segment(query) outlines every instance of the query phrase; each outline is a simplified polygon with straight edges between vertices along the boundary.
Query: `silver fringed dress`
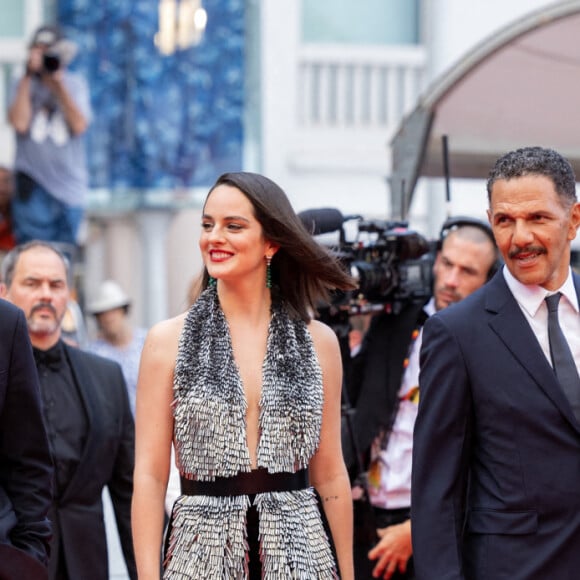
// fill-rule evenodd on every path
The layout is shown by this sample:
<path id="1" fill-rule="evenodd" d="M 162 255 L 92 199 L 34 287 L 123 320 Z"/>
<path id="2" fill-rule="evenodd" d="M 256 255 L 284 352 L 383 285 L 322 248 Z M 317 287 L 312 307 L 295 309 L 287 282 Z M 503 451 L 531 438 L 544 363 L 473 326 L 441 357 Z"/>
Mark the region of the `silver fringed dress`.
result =
<path id="1" fill-rule="evenodd" d="M 251 505 L 255 506 L 259 520 L 259 540 L 262 577 L 267 580 L 296 579 L 305 580 L 337 578 L 336 566 L 328 535 L 324 527 L 315 491 L 311 487 L 302 490 L 260 493 L 252 497 L 245 495 L 214 497 L 210 495 L 181 495 L 174 505 L 164 563 L 164 580 L 191 579 L 222 580 L 248 579 L 246 514 Z M 182 478 L 200 481 L 212 481 L 217 477 L 232 477 L 252 470 L 246 436 L 246 400 L 238 369 L 234 360 L 228 326 L 220 307 L 215 288 L 210 287 L 202 293 L 187 315 L 181 335 L 174 379 L 174 441 L 178 466 Z M 272 472 L 294 472 L 307 467 L 319 444 L 323 401 L 322 374 L 311 338 L 304 322 L 291 319 L 286 309 L 279 301 L 274 301 L 263 368 L 259 426 L 260 435 L 257 453 L 258 466 Z"/>

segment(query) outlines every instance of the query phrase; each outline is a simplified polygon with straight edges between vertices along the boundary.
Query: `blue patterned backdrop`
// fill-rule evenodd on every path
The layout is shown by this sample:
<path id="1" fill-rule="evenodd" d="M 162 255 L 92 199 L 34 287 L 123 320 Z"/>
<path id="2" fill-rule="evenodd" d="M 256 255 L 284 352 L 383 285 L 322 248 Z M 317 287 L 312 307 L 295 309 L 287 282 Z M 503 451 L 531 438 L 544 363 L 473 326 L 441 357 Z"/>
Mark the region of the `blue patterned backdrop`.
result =
<path id="1" fill-rule="evenodd" d="M 243 52 L 244 48 L 244 0 L 204 0 L 204 6 L 209 17 L 203 41 L 197 46 L 170 56 L 162 56 L 152 41 L 158 28 L 158 0 L 60 0 L 58 4 L 58 20 L 69 36 L 79 44 L 79 53 L 71 68 L 83 73 L 89 81 L 94 112 L 94 118 L 87 141 L 92 186 L 114 190 L 167 188 L 211 185 L 217 176 L 225 171 L 241 169 L 242 161 L 244 86 Z"/>

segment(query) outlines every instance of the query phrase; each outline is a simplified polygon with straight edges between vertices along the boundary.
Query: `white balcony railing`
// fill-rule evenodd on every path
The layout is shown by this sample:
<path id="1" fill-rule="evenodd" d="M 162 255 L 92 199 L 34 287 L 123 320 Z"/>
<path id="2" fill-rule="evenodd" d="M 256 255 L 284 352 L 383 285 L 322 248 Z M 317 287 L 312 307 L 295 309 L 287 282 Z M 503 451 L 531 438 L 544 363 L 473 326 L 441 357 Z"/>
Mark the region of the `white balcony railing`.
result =
<path id="1" fill-rule="evenodd" d="M 425 50 L 421 47 L 408 47 L 333 45 L 323 45 L 307 44 L 299 48 L 298 119 L 298 125 L 305 128 L 331 129 L 335 128 L 352 129 L 372 128 L 387 132 L 399 123 L 403 115 L 412 109 L 423 86 L 425 75 Z"/>
<path id="2" fill-rule="evenodd" d="M 287 162 L 293 171 L 313 173 L 317 171 L 330 172 L 348 170 L 370 175 L 385 174 L 389 169 L 388 147 L 403 117 L 414 108 L 426 82 L 426 53 L 424 47 L 329 45 L 306 44 L 298 47 L 296 97 L 296 119 L 293 138 L 288 147 Z"/>

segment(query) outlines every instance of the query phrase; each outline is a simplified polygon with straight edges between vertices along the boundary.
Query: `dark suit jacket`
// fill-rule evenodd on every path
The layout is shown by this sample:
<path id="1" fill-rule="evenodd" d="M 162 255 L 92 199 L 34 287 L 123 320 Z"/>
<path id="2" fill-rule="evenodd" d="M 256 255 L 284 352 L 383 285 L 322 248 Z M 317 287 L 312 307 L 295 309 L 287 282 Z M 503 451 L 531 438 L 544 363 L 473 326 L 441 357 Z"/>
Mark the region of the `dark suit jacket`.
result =
<path id="1" fill-rule="evenodd" d="M 360 352 L 352 361 L 349 377 L 347 382 L 349 398 L 356 411 L 353 416 L 353 428 L 359 452 L 365 457 L 373 440 L 380 432 L 381 427 L 389 426 L 398 407 L 398 392 L 400 388 L 403 374 L 403 363 L 408 354 L 412 332 L 416 327 L 419 314 L 425 304 L 408 304 L 398 315 L 383 313 L 374 318 L 364 338 Z M 354 459 L 352 455 L 352 445 L 343 428 L 343 447 L 347 466 L 352 466 Z"/>
<path id="2" fill-rule="evenodd" d="M 13 545 L 46 565 L 48 558 L 48 544 L 50 536 L 50 526 L 47 515 L 52 496 L 52 466 L 46 433 L 43 425 L 38 380 L 24 316 L 21 310 L 4 300 L 0 300 L 0 544 Z M 6 555 L 0 562 L 0 578 L 9 562 Z M 15 559 L 20 560 L 20 552 L 15 552 Z"/>
<path id="3" fill-rule="evenodd" d="M 134 453 L 134 424 L 121 367 L 115 362 L 64 344 L 64 348 L 75 381 L 84 404 L 88 422 L 88 434 L 80 462 L 61 497 L 53 505 L 50 513 L 54 529 L 54 548 L 49 567 L 53 574 L 61 555 L 55 548 L 61 543 L 65 555 L 69 578 L 81 578 L 85 580 L 108 580 L 107 548 L 102 499 L 103 488 L 108 487 L 114 509 L 121 544 L 131 579 L 137 577 L 132 544 L 130 517 L 130 511 L 133 485 Z"/>
<path id="4" fill-rule="evenodd" d="M 431 317 L 424 328 L 420 377 L 421 397 L 415 430 L 412 491 L 412 528 L 417 579 L 526 580 L 549 578 L 564 580 L 578 578 L 580 567 L 580 427 L 545 355 L 500 272 L 484 287 L 461 302 Z M 580 294 L 580 279 L 575 275 L 576 291 Z"/>

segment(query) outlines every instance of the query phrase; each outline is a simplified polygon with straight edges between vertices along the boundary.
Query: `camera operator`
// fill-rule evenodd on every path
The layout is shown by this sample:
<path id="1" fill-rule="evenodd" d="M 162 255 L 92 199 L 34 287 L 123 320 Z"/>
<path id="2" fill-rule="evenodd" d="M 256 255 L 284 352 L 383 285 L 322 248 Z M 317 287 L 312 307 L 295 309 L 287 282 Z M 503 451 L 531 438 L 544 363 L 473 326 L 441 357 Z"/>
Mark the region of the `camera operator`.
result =
<path id="1" fill-rule="evenodd" d="M 9 120 L 16 132 L 15 183 L 16 190 L 13 202 L 14 233 L 18 244 L 35 239 L 76 246 L 78 231 L 83 217 L 88 187 L 88 180 L 83 135 L 87 129 L 92 116 L 88 87 L 85 78 L 66 69 L 78 51 L 76 44 L 64 37 L 57 26 L 41 26 L 34 34 L 30 42 L 25 72 L 13 88 L 8 115 Z"/>
<path id="2" fill-rule="evenodd" d="M 410 302 L 397 314 L 383 312 L 373 318 L 359 354 L 353 359 L 348 387 L 351 403 L 355 409 L 353 428 L 357 446 L 363 457 L 365 485 L 352 487 L 355 500 L 367 489 L 374 519 L 371 525 L 376 528 L 376 544 L 368 544 L 369 531 L 355 525 L 355 562 L 357 578 L 379 577 L 397 579 L 413 579 L 410 509 L 412 450 L 412 437 L 418 402 L 419 353 L 422 335 L 422 323 L 433 313 L 463 299 L 484 284 L 496 266 L 497 252 L 491 231 L 485 223 L 468 218 L 442 229 L 440 244 L 433 268 L 433 295 L 426 303 Z"/>

